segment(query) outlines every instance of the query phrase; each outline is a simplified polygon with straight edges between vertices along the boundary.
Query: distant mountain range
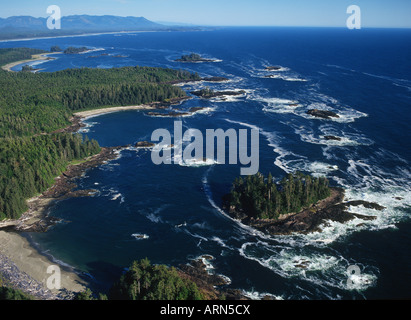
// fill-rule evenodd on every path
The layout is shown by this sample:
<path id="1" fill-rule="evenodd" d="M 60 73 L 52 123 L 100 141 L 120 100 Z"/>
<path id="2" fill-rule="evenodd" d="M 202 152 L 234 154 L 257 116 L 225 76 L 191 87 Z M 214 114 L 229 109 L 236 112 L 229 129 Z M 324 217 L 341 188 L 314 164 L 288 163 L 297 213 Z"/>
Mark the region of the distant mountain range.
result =
<path id="1" fill-rule="evenodd" d="M 40 37 L 81 34 L 90 33 L 118 32 L 125 31 L 143 31 L 178 30 L 198 27 L 180 26 L 175 26 L 165 25 L 153 22 L 143 17 L 124 17 L 108 15 L 101 16 L 83 15 L 73 15 L 69 16 L 65 16 L 61 18 L 61 29 L 53 29 L 51 30 L 47 28 L 47 22 L 48 18 L 37 18 L 29 16 L 14 16 L 6 18 L 0 18 L 0 39 L 14 39 L 32 37 Z"/>

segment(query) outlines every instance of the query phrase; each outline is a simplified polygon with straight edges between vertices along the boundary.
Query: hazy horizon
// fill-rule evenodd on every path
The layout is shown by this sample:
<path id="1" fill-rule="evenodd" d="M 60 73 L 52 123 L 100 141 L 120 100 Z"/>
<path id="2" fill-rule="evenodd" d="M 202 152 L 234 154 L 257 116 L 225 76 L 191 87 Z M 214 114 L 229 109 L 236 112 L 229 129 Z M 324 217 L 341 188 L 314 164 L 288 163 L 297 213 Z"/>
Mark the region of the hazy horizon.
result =
<path id="1" fill-rule="evenodd" d="M 0 18 L 15 16 L 47 17 L 47 6 L 56 5 L 60 7 L 62 16 L 79 15 L 92 15 L 99 16 L 108 15 L 124 17 L 143 17 L 151 21 L 158 22 L 178 23 L 205 26 L 256 26 L 303 27 L 345 27 L 348 16 L 347 9 L 350 5 L 357 5 L 361 10 L 362 28 L 411 28 L 411 1 L 403 0 L 341 0 L 337 1 L 315 0 L 310 1 L 296 0 L 280 0 L 276 1 L 268 0 L 256 0 L 252 2 L 245 0 L 231 0 L 219 1 L 215 0 L 201 1 L 175 0 L 92 0 L 86 1 L 74 0 L 69 3 L 59 0 L 52 1 L 40 0 L 35 2 L 28 0 L 16 0 L 12 3 L 0 6 Z"/>

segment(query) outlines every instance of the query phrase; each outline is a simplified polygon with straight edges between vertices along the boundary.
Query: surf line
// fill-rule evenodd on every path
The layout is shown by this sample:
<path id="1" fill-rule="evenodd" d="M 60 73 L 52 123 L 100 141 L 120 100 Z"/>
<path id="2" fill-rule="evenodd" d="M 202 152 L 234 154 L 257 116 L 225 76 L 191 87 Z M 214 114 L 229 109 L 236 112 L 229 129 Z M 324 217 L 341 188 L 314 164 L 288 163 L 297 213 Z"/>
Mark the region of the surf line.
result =
<path id="1" fill-rule="evenodd" d="M 228 164 L 233 165 L 237 165 L 239 161 L 244 167 L 241 168 L 241 175 L 253 175 L 257 173 L 259 169 L 259 130 L 254 128 L 250 130 L 250 148 L 248 146 L 248 129 L 239 129 L 238 132 L 232 128 L 226 130 L 220 129 L 206 129 L 206 136 L 204 139 L 203 134 L 200 130 L 190 128 L 183 133 L 183 128 L 182 121 L 174 121 L 174 141 L 172 141 L 172 136 L 169 130 L 165 129 L 157 129 L 152 133 L 151 140 L 155 142 L 160 142 L 156 147 L 152 149 L 151 156 L 153 163 L 157 165 L 166 164 L 179 164 L 182 162 L 202 165 L 200 164 L 209 163 L 206 161 L 215 159 L 215 152 L 217 152 L 215 164 L 226 164 L 226 142 L 228 138 Z M 183 142 L 190 143 L 184 147 Z M 174 153 L 174 157 L 172 157 L 172 148 Z M 204 158 L 204 148 L 206 156 Z M 250 149 L 250 155 L 247 154 Z"/>

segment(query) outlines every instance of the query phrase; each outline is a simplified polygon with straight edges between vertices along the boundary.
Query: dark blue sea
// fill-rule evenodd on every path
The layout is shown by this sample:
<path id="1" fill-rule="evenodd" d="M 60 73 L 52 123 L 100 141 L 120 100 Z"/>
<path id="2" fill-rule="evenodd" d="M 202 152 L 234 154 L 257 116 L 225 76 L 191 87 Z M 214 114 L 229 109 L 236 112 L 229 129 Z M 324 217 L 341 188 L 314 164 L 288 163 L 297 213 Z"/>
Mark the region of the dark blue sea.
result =
<path id="1" fill-rule="evenodd" d="M 411 191 L 411 58 L 411 31 L 396 29 L 364 29 L 360 30 L 309 28 L 224 28 L 212 31 L 127 33 L 2 42 L 0 47 L 30 47 L 48 50 L 52 46 L 87 46 L 94 51 L 75 55 L 54 55 L 57 59 L 36 64 L 44 72 L 80 67 L 107 68 L 138 65 L 190 70 L 204 76 L 222 76 L 231 80 L 220 83 L 189 83 L 181 87 L 188 91 L 209 87 L 218 90 L 245 90 L 246 94 L 225 100 L 202 100 L 197 98 L 184 102 L 179 108 L 204 107 L 203 111 L 181 118 L 148 116 L 146 111 L 125 111 L 88 118 L 82 133 L 98 141 L 101 146 L 121 146 L 151 139 L 153 130 L 164 128 L 173 133 L 174 121 L 182 121 L 183 129 L 236 129 L 259 129 L 259 171 L 265 174 L 271 172 L 277 179 L 297 170 L 317 176 L 328 176 L 332 185 L 346 189 L 346 200 L 366 200 L 386 207 L 380 211 L 359 206 L 350 208 L 354 213 L 375 216 L 374 220 L 355 219 L 346 223 L 327 222 L 322 227 L 322 231 L 306 235 L 268 236 L 261 234 L 230 219 L 221 208 L 221 197 L 230 190 L 232 180 L 239 176 L 242 165 L 219 164 L 212 160 L 201 163 L 182 162 L 169 165 L 154 165 L 150 149 L 123 148 L 116 159 L 88 171 L 78 182 L 81 188 L 98 190 L 94 196 L 69 199 L 57 203 L 48 213 L 63 220 L 45 233 L 27 234 L 43 253 L 51 256 L 61 265 L 70 266 L 91 280 L 98 290 L 105 291 L 133 260 L 148 257 L 152 263 L 176 266 L 207 254 L 215 258 L 207 263 L 209 270 L 229 278 L 229 287 L 240 289 L 256 300 L 269 293 L 279 299 L 382 299 L 411 298 Z M 187 64 L 173 61 L 193 51 L 216 62 Z M 308 115 L 306 111 L 314 108 L 338 112 L 341 118 L 321 119 Z M 341 137 L 340 141 L 323 139 L 327 134 Z M 278 71 L 266 71 L 266 66 L 282 66 Z M 350 277 L 347 268 L 356 266 L 356 274 Z M 135 238 L 136 233 L 147 235 L 146 239 Z"/>

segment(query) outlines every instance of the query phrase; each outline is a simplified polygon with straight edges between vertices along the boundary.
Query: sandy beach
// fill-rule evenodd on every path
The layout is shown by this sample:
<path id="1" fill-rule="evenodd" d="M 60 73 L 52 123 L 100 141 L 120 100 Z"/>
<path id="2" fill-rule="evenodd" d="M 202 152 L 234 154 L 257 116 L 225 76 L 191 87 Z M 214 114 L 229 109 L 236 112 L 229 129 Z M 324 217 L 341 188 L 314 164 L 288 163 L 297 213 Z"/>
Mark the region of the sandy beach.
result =
<path id="1" fill-rule="evenodd" d="M 20 235 L 12 232 L 0 231 L 0 264 L 1 278 L 15 287 L 28 293 L 41 300 L 51 300 L 66 299 L 71 297 L 73 292 L 79 292 L 84 290 L 87 284 L 75 273 L 60 268 L 61 272 L 61 290 L 53 289 L 51 290 L 47 288 L 47 280 L 53 273 L 47 273 L 48 267 L 57 264 L 44 256 L 32 247 L 27 239 Z"/>
<path id="2" fill-rule="evenodd" d="M 74 295 L 74 293 L 84 291 L 88 284 L 78 276 L 75 272 L 68 270 L 63 270 L 60 266 L 61 276 L 61 286 L 60 290 L 54 289 L 50 291 L 47 287 L 47 278 L 52 275 L 47 273 L 47 267 L 57 264 L 52 260 L 38 252 L 25 237 L 14 231 L 4 231 L 0 229 L 0 279 L 8 285 L 21 290 L 31 295 L 40 300 L 62 300 L 71 299 Z M 53 199 L 41 196 L 31 198 L 27 202 L 30 209 L 23 214 L 21 218 L 17 220 L 6 220 L 0 222 L 0 228 L 16 228 L 22 231 L 41 222 L 46 210 L 52 204 Z"/>
<path id="3" fill-rule="evenodd" d="M 149 110 L 154 109 L 156 108 L 152 105 L 141 105 L 137 106 L 127 106 L 111 107 L 96 109 L 85 111 L 77 112 L 72 115 L 77 116 L 83 118 L 87 118 L 103 114 L 130 110 Z"/>
<path id="4" fill-rule="evenodd" d="M 30 59 L 23 60 L 10 63 L 3 66 L 2 65 L 2 69 L 7 71 L 14 72 L 13 70 L 10 70 L 14 67 L 21 64 L 26 63 L 37 61 L 55 59 L 47 56 L 51 53 L 47 53 L 45 54 L 38 54 L 32 55 L 32 58 Z M 52 54 L 57 54 L 58 52 L 54 53 Z"/>

